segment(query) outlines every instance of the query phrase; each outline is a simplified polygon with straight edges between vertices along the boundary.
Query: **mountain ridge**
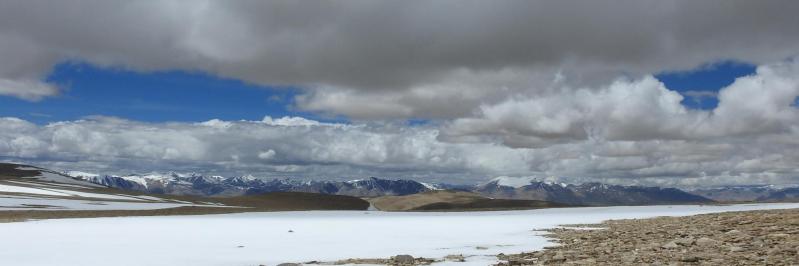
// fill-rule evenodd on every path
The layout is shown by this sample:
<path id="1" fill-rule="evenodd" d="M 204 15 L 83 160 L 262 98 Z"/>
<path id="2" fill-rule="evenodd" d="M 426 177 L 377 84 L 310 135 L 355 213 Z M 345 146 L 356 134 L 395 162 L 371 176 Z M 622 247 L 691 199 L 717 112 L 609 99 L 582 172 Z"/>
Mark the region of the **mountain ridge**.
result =
<path id="1" fill-rule="evenodd" d="M 304 192 L 362 197 L 399 196 L 409 195 L 444 189 L 473 192 L 486 197 L 498 199 L 532 200 L 549 201 L 564 204 L 594 206 L 667 204 L 711 203 L 713 200 L 674 188 L 611 185 L 600 183 L 571 184 L 536 181 L 532 179 L 522 182 L 505 183 L 505 179 L 495 179 L 483 184 L 473 186 L 424 183 L 405 179 L 384 179 L 376 177 L 346 181 L 302 181 L 285 178 L 281 179 L 262 179 L 249 175 L 229 177 L 215 176 L 206 176 L 194 173 L 184 174 L 170 172 L 166 174 L 155 174 L 122 176 L 85 174 L 76 177 L 95 183 L 118 188 L 135 190 L 149 193 L 220 197 L 264 194 L 274 192 Z M 84 173 L 75 171 L 66 173 Z"/>

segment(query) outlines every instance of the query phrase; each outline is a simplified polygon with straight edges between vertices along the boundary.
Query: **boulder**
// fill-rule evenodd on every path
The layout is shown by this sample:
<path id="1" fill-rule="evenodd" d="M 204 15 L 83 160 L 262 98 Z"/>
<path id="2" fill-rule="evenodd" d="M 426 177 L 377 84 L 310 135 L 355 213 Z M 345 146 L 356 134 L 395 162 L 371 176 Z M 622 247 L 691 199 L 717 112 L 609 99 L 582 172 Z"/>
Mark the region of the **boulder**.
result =
<path id="1" fill-rule="evenodd" d="M 671 241 L 661 246 L 661 248 L 668 249 L 675 249 L 679 248 L 679 245 L 673 241 Z"/>
<path id="2" fill-rule="evenodd" d="M 703 246 L 704 247 L 718 245 L 720 242 L 711 238 L 703 237 L 696 240 L 696 244 L 699 246 Z"/>
<path id="3" fill-rule="evenodd" d="M 411 265 L 415 264 L 415 259 L 413 256 L 409 255 L 397 255 L 393 257 L 392 256 L 392 261 L 397 264 L 400 265 Z"/>

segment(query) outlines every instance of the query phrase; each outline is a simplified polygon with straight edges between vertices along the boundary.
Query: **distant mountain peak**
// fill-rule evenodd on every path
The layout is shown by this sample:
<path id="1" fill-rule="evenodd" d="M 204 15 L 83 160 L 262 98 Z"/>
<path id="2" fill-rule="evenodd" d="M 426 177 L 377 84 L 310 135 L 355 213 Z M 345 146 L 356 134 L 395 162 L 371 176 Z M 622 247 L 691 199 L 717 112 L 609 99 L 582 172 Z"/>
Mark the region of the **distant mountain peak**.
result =
<path id="1" fill-rule="evenodd" d="M 543 181 L 536 177 L 518 177 L 500 176 L 494 178 L 483 184 L 484 185 L 493 185 L 509 187 L 518 188 L 527 186 L 532 185 L 555 185 L 565 187 L 569 185 L 565 183 L 547 181 Z"/>

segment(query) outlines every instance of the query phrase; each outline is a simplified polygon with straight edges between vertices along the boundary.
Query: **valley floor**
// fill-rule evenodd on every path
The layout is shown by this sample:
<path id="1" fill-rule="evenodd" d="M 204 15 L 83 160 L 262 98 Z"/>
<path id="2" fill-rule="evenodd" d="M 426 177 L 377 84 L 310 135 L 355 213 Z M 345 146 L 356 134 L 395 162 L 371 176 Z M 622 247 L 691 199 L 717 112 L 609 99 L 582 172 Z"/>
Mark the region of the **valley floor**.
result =
<path id="1" fill-rule="evenodd" d="M 301 263 L 314 261 L 333 262 L 351 258 L 365 259 L 386 258 L 400 254 L 442 260 L 433 265 L 489 265 L 499 263 L 497 253 L 511 254 L 541 249 L 554 245 L 542 230 L 557 228 L 560 224 L 597 223 L 611 219 L 637 219 L 664 216 L 682 216 L 733 211 L 799 208 L 799 204 L 746 204 L 723 206 L 699 205 L 568 208 L 511 211 L 442 213 L 438 212 L 325 211 L 263 212 L 208 215 L 92 218 L 37 220 L 12 223 L 0 223 L 0 265 L 107 265 L 110 260 L 115 265 L 274 265 L 287 262 Z M 463 255 L 464 262 L 447 261 L 442 259 L 451 255 Z M 785 232 L 792 237 L 797 232 Z"/>

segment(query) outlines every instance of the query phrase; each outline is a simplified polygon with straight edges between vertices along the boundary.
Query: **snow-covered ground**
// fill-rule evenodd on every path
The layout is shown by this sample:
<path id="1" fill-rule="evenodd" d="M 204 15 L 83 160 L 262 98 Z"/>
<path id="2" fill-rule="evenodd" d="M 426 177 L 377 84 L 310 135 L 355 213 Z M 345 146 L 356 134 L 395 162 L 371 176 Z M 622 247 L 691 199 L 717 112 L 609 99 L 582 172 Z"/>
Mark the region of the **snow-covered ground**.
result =
<path id="1" fill-rule="evenodd" d="M 799 208 L 799 204 L 747 204 L 726 206 L 659 206 L 568 208 L 521 211 L 434 213 L 397 213 L 353 211 L 248 213 L 193 216 L 134 217 L 50 220 L 0 224 L 0 265 L 274 265 L 278 263 L 355 258 L 378 258 L 401 254 L 438 258 L 451 254 L 463 254 L 469 256 L 467 263 L 446 263 L 454 265 L 485 265 L 493 263 L 495 254 L 535 250 L 551 244 L 532 229 L 552 228 L 560 224 L 594 223 L 609 219 L 642 218 L 658 216 L 678 216 L 727 211 L 790 208 Z"/>
<path id="2" fill-rule="evenodd" d="M 75 185 L 68 185 L 57 183 L 6 181 L 0 184 L 0 211 L 15 210 L 144 210 L 174 208 L 184 206 L 197 206 L 218 207 L 220 204 L 210 203 L 197 204 L 183 201 L 170 200 L 144 195 L 129 195 L 105 193 L 96 193 L 73 190 L 78 188 L 90 190 L 94 189 Z"/>
<path id="3" fill-rule="evenodd" d="M 148 210 L 173 208 L 185 206 L 194 206 L 217 207 L 214 205 L 203 205 L 187 203 L 161 202 L 134 202 L 112 201 L 85 200 L 75 199 L 51 198 L 20 196 L 0 195 L 0 211 L 19 210 Z"/>
<path id="4" fill-rule="evenodd" d="M 25 177 L 22 178 L 41 181 L 54 182 L 64 184 L 72 184 L 81 186 L 98 187 L 104 187 L 97 184 L 93 184 L 88 182 L 74 179 L 70 177 L 59 174 L 42 169 L 29 167 L 17 167 L 16 170 L 29 170 L 40 171 L 40 175 L 37 176 Z"/>
<path id="5" fill-rule="evenodd" d="M 47 188 L 37 184 L 41 188 L 0 184 L 0 192 L 23 193 L 30 194 L 54 196 L 71 197 L 78 197 L 102 199 L 134 201 L 143 201 L 143 199 L 135 197 L 124 195 L 104 194 L 84 192 L 51 188 Z M 18 184 L 22 184 L 22 182 L 17 182 Z"/>

